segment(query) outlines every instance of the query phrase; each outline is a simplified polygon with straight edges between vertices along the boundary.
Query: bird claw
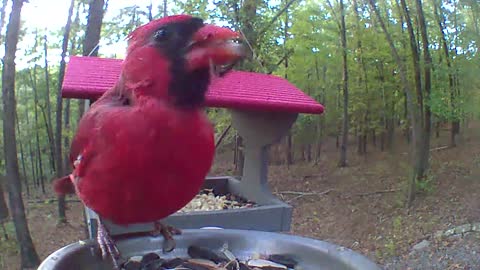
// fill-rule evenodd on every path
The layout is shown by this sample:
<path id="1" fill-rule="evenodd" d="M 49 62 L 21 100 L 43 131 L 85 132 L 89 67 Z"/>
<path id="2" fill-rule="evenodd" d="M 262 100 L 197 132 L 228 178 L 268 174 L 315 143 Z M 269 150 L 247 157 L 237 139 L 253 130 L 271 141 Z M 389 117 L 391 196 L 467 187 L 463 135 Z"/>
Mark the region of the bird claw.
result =
<path id="1" fill-rule="evenodd" d="M 155 225 L 155 229 L 152 233 L 153 236 L 157 236 L 162 235 L 164 238 L 163 246 L 162 248 L 164 253 L 166 253 L 170 252 L 174 250 L 176 246 L 176 243 L 174 239 L 173 240 L 173 235 L 179 235 L 181 234 L 181 230 L 172 226 L 167 225 L 163 224 L 160 222 L 155 222 L 154 225 Z"/>
<path id="2" fill-rule="evenodd" d="M 112 260 L 112 262 L 115 270 L 119 269 L 118 260 L 120 258 L 121 254 L 107 230 L 104 226 L 103 223 L 99 222 L 97 233 L 97 241 L 100 247 L 101 251 L 102 259 L 106 260 L 109 255 Z"/>

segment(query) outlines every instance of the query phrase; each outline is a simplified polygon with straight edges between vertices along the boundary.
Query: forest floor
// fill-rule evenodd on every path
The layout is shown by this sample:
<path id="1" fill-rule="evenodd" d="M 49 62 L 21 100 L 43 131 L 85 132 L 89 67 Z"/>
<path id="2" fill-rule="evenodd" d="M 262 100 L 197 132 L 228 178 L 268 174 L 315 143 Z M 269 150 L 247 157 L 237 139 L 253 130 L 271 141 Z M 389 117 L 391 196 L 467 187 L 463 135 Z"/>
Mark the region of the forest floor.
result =
<path id="1" fill-rule="evenodd" d="M 334 141 L 325 144 L 319 164 L 297 163 L 289 167 L 272 165 L 269 173 L 271 190 L 294 207 L 292 233 L 327 241 L 350 248 L 367 256 L 387 269 L 480 269 L 480 233 L 476 232 L 439 237 L 439 234 L 457 226 L 480 222 L 480 123 L 472 123 L 457 147 L 432 151 L 430 181 L 418 195 L 412 207 L 408 212 L 403 206 L 405 200 L 403 192 L 408 174 L 408 164 L 407 146 L 402 143 L 403 138 L 396 139 L 396 149 L 393 153 L 381 152 L 370 145 L 366 156 L 359 156 L 353 151 L 356 145 L 352 144 L 348 167 L 340 169 L 336 167 L 338 156 Z M 52 252 L 65 245 L 85 238 L 81 203 L 75 202 L 69 204 L 68 214 L 69 224 L 60 227 L 56 226 L 56 204 L 44 201 L 43 196 L 36 198 L 25 198 L 31 233 L 39 255 L 43 259 Z M 10 270 L 17 269 L 19 260 L 14 241 L 5 241 L 0 235 L 0 269 Z M 231 155 L 219 155 L 213 173 L 231 172 Z M 448 143 L 448 131 L 442 131 L 441 138 L 432 140 L 432 149 Z M 306 192 L 304 196 L 281 194 L 286 191 Z M 14 239 L 13 226 L 7 224 L 7 230 Z"/>

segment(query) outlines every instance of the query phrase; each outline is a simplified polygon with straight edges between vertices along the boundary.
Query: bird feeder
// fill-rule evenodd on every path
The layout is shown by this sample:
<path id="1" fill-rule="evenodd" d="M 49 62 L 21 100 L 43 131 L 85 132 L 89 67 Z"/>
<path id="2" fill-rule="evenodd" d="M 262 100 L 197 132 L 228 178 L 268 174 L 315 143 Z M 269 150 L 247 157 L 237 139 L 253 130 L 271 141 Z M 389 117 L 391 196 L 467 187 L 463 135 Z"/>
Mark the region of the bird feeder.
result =
<path id="1" fill-rule="evenodd" d="M 277 76 L 243 71 L 232 71 L 223 77 L 213 79 L 206 96 L 206 105 L 210 107 L 225 108 L 232 114 L 232 125 L 243 139 L 245 157 L 242 177 L 223 176 L 207 177 L 203 188 L 211 188 L 218 194 L 230 193 L 254 202 L 256 207 L 213 211 L 198 211 L 182 213 L 178 212 L 161 221 L 182 229 L 192 229 L 204 227 L 216 227 L 277 232 L 290 230 L 292 215 L 292 207 L 274 196 L 269 188 L 267 176 L 269 146 L 279 141 L 290 129 L 300 113 L 321 114 L 324 110 L 323 106 L 284 79 Z M 62 98 L 86 99 L 94 101 L 115 84 L 120 75 L 122 60 L 94 57 L 82 57 L 72 56 L 68 63 L 62 87 Z M 117 225 L 102 218 L 103 222 L 112 235 L 152 231 L 154 224 L 133 224 L 126 227 Z M 85 208 L 90 237 L 95 238 L 98 215 L 90 209 Z"/>

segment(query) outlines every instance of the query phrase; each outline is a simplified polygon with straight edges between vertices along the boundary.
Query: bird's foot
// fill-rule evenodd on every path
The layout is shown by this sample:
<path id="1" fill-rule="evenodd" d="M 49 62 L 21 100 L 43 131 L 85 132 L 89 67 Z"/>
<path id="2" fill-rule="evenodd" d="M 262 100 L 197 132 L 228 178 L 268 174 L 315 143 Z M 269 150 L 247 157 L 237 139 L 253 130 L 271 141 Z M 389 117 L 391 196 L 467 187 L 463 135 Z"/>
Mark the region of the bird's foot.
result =
<path id="1" fill-rule="evenodd" d="M 176 245 L 174 238 L 173 240 L 173 235 L 179 235 L 181 234 L 181 230 L 172 226 L 166 225 L 160 222 L 155 222 L 154 225 L 155 225 L 155 229 L 152 233 L 152 235 L 157 236 L 161 235 L 164 237 L 163 248 L 163 252 L 170 252 L 174 250 Z"/>
<path id="2" fill-rule="evenodd" d="M 121 254 L 110 235 L 108 231 L 104 226 L 102 222 L 98 223 L 97 237 L 97 241 L 100 247 L 101 251 L 102 259 L 105 260 L 109 255 L 112 260 L 113 265 L 115 270 L 119 269 L 118 260 L 119 259 Z"/>

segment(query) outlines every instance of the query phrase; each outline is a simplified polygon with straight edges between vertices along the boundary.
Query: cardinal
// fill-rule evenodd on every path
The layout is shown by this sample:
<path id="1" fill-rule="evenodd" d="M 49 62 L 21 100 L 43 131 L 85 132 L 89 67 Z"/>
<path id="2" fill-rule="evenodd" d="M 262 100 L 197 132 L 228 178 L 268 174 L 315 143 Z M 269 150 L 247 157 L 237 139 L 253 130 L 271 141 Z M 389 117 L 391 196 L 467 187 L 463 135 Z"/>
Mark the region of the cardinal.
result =
<path id="1" fill-rule="evenodd" d="M 77 194 L 84 204 L 97 213 L 100 217 L 121 225 L 136 223 L 155 223 L 157 229 L 166 239 L 174 241 L 172 235 L 181 231 L 157 221 L 176 212 L 192 200 L 199 191 L 212 164 L 214 156 L 214 130 L 204 111 L 205 95 L 213 76 L 220 76 L 230 70 L 234 64 L 245 56 L 244 48 L 239 41 L 240 35 L 231 29 L 204 23 L 202 19 L 188 15 L 176 15 L 154 20 L 141 26 L 128 35 L 127 54 L 122 64 L 120 77 L 114 86 L 103 94 L 82 117 L 72 143 L 69 156 L 73 171 L 68 176 L 54 181 L 54 189 L 57 194 Z M 97 240 L 104 259 L 110 256 L 116 268 L 120 253 L 102 222 L 98 225 Z"/>

